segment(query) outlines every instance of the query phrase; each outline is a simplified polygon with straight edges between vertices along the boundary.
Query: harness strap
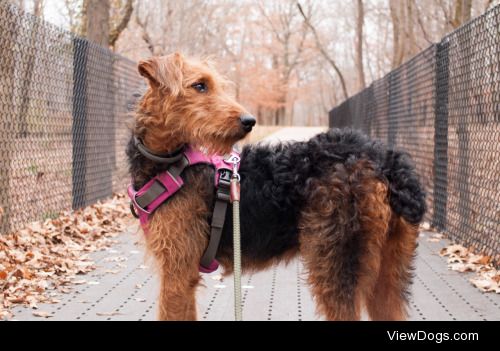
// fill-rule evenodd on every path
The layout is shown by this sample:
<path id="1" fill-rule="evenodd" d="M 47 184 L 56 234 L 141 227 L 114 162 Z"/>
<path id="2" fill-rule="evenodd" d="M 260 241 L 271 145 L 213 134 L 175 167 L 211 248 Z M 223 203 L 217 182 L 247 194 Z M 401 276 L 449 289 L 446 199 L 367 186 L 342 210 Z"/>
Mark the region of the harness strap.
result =
<path id="1" fill-rule="evenodd" d="M 148 190 L 141 195 L 136 197 L 136 202 L 141 208 L 145 208 L 149 205 L 157 198 L 164 193 L 167 189 L 157 180 L 155 180 L 155 181 Z"/>
<path id="2" fill-rule="evenodd" d="M 169 168 L 169 172 L 171 173 L 174 178 L 178 178 L 182 173 L 190 164 L 190 163 L 186 156 L 183 156 L 178 162 L 174 164 Z"/>
<path id="3" fill-rule="evenodd" d="M 142 208 L 144 209 L 152 203 L 158 198 L 166 191 L 172 191 L 172 189 L 167 189 L 163 183 L 157 179 L 155 179 L 154 183 L 144 192 L 141 194 L 136 196 L 135 199 L 136 203 Z M 186 157 L 181 157 L 183 158 L 171 166 L 167 171 L 173 179 L 179 179 L 179 177 L 187 166 L 189 166 L 189 162 Z"/>
<path id="4" fill-rule="evenodd" d="M 218 269 L 218 263 L 215 258 L 221 238 L 228 205 L 230 201 L 230 184 L 232 172 L 230 164 L 238 164 L 233 162 L 235 158 L 239 160 L 234 151 L 229 155 L 224 156 L 216 155 L 208 156 L 188 146 L 170 154 L 156 155 L 149 150 L 136 138 L 135 143 L 140 152 L 149 159 L 162 163 L 170 163 L 169 169 L 154 177 L 136 192 L 132 184 L 128 188 L 128 194 L 131 199 L 131 210 L 134 216 L 138 217 L 145 233 L 147 233 L 147 226 L 149 215 L 155 211 L 159 206 L 179 190 L 184 184 L 181 174 L 189 166 L 202 163 L 214 165 L 215 171 L 215 177 L 216 195 L 215 204 L 212 216 L 209 243 L 200 262 L 199 271 L 205 273 L 210 273 Z"/>
<path id="5" fill-rule="evenodd" d="M 222 233 L 226 215 L 229 199 L 230 201 L 230 182 L 221 175 L 219 182 L 219 186 L 216 195 L 216 200 L 213 212 L 211 224 L 211 231 L 208 245 L 200 261 L 200 270 L 203 272 L 210 272 L 214 270 L 214 264 Z M 225 173 L 230 174 L 226 170 Z"/>

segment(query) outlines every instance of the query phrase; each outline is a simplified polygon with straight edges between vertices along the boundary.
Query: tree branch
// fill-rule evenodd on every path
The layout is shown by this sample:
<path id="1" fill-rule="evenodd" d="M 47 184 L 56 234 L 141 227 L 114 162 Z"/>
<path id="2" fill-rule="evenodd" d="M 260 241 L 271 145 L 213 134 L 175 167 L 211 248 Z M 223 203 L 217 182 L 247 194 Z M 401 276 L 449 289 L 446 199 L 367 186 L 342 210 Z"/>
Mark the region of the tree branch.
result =
<path id="1" fill-rule="evenodd" d="M 135 20 L 136 18 L 136 23 L 141 27 L 143 34 L 142 33 L 142 38 L 147 45 L 148 49 L 151 53 L 153 55 L 155 55 L 155 46 L 152 39 L 149 35 L 147 31 L 146 24 L 147 20 L 144 22 L 140 20 L 139 13 L 136 13 Z"/>
<path id="2" fill-rule="evenodd" d="M 311 23 L 307 16 L 305 14 L 299 2 L 297 2 L 297 6 L 306 24 L 311 30 L 314 36 L 316 43 L 318 49 L 322 55 L 332 67 L 336 73 L 340 81 L 342 88 L 344 99 L 348 99 L 349 96 L 346 85 L 345 80 L 342 73 L 336 63 L 333 59 L 326 51 L 321 43 L 319 36 L 315 27 Z"/>
<path id="3" fill-rule="evenodd" d="M 114 49 L 116 42 L 118 39 L 120 35 L 127 26 L 130 20 L 133 10 L 133 0 L 127 0 L 127 2 L 125 6 L 125 12 L 122 18 L 116 26 L 116 27 L 112 28 L 110 32 L 109 39 L 109 46 L 113 48 Z"/>

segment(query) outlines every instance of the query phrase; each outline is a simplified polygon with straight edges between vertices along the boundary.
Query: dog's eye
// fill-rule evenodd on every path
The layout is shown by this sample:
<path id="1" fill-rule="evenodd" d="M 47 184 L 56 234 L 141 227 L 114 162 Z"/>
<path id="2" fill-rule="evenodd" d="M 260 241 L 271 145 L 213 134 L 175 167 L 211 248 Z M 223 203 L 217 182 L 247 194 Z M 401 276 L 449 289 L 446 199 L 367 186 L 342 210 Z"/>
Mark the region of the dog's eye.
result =
<path id="1" fill-rule="evenodd" d="M 198 92 L 202 93 L 206 93 L 208 90 L 208 88 L 206 84 L 202 82 L 200 82 L 192 85 L 192 87 L 198 91 Z"/>

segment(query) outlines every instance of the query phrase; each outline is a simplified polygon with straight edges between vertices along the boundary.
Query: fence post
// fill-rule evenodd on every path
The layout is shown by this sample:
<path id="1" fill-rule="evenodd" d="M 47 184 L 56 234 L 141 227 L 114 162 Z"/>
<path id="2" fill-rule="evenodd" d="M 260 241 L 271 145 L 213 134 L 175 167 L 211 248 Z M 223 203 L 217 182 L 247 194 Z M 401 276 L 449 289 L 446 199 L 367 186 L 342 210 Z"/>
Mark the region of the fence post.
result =
<path id="1" fill-rule="evenodd" d="M 447 191 L 448 179 L 448 102 L 449 80 L 449 43 L 446 38 L 436 46 L 436 79 L 435 83 L 436 87 L 435 106 L 434 141 L 434 192 L 433 215 L 432 224 L 439 230 L 445 230 L 447 223 L 447 205 L 448 195 Z"/>
<path id="2" fill-rule="evenodd" d="M 86 204 L 86 179 L 87 159 L 86 155 L 87 143 L 87 70 L 87 60 L 88 42 L 84 39 L 75 37 L 73 41 L 74 46 L 73 67 L 73 113 L 72 136 L 73 147 L 72 158 L 72 205 L 73 209 L 81 207 Z"/>
<path id="3" fill-rule="evenodd" d="M 387 118 L 388 122 L 387 133 L 387 145 L 392 148 L 396 146 L 397 139 L 398 123 L 398 118 L 395 114 L 395 108 L 396 106 L 394 100 L 398 101 L 397 100 L 396 93 L 396 86 L 400 91 L 401 89 L 398 83 L 400 83 L 399 76 L 392 70 L 388 75 L 388 82 L 389 80 L 388 89 L 388 107 Z M 398 86 L 395 85 L 398 84 Z"/>

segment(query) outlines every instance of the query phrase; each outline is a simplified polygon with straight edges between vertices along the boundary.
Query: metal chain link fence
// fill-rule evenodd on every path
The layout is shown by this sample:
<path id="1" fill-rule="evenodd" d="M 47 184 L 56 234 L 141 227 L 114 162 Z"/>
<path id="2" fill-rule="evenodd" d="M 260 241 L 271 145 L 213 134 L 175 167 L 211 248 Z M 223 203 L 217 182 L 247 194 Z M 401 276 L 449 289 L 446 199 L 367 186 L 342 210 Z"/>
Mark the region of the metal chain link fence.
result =
<path id="1" fill-rule="evenodd" d="M 457 241 L 486 253 L 500 264 L 500 5 L 446 36 L 439 44 L 433 45 L 412 59 L 329 112 L 331 127 L 354 127 L 395 147 L 406 149 L 413 157 L 428 194 L 429 211 L 426 219 Z"/>
<path id="2" fill-rule="evenodd" d="M 129 104 L 134 93 L 143 89 L 143 81 L 137 72 L 135 63 L 108 50 L 23 12 L 4 0 L 0 0 L 0 220 L 0 232 L 4 233 L 18 229 L 28 222 L 56 216 L 61 210 L 80 207 L 93 203 L 118 191 L 123 192 L 128 179 L 126 157 L 124 152 L 130 133 L 127 125 Z"/>

